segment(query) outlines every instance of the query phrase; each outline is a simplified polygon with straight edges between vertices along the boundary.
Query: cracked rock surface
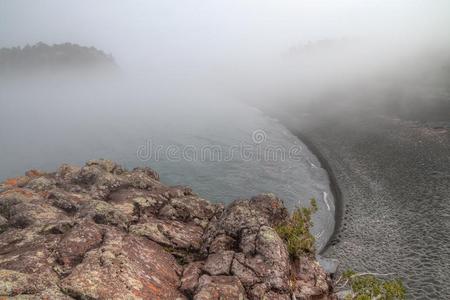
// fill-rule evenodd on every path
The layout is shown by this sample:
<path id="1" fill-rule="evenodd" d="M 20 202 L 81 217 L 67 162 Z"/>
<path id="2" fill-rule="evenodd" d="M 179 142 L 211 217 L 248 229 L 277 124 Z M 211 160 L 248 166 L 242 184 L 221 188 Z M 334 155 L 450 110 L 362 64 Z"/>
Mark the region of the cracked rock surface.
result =
<path id="1" fill-rule="evenodd" d="M 17 178 L 9 179 L 0 185 L 0 296 L 21 299 L 221 299 L 333 299 L 330 278 L 311 256 L 292 261 L 283 242 L 273 228 L 289 216 L 281 200 L 271 194 L 264 194 L 248 199 L 237 200 L 225 208 L 220 204 L 213 204 L 199 197 L 186 187 L 169 187 L 161 183 L 156 172 L 148 168 L 137 168 L 129 172 L 110 160 L 92 160 L 82 167 L 63 165 L 56 172 L 48 173 L 32 170 Z"/>

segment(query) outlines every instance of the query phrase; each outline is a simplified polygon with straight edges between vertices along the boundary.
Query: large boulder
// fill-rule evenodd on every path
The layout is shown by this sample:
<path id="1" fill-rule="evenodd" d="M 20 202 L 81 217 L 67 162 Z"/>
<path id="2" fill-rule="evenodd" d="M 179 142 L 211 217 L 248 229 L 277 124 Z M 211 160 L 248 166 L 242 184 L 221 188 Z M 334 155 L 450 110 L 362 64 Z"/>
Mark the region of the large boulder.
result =
<path id="1" fill-rule="evenodd" d="M 198 291 L 194 297 L 194 300 L 247 300 L 246 293 L 241 283 L 237 277 L 233 276 L 213 276 L 203 275 L 199 280 Z"/>
<path id="2" fill-rule="evenodd" d="M 228 275 L 230 272 L 232 263 L 234 256 L 234 251 L 222 251 L 224 252 L 214 253 L 209 255 L 204 264 L 203 269 L 205 272 L 211 275 Z"/>

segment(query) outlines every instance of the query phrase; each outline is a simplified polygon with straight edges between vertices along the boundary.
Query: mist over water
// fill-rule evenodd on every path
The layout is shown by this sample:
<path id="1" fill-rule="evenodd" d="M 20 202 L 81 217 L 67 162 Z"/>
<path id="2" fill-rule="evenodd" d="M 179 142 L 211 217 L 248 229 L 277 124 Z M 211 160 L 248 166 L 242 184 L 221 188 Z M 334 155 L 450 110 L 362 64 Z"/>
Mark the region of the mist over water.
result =
<path id="1" fill-rule="evenodd" d="M 19 92 L 13 85 L 3 90 L 2 97 L 16 100 L 4 103 L 0 117 L 4 130 L 0 130 L 0 138 L 3 144 L 0 155 L 5 158 L 1 163 L 0 180 L 16 176 L 31 168 L 53 170 L 63 163 L 82 164 L 95 156 L 114 160 L 129 168 L 147 165 L 159 172 L 163 182 L 173 185 L 189 185 L 201 196 L 216 202 L 228 203 L 237 198 L 250 197 L 262 192 L 272 192 L 282 198 L 289 209 L 309 205 L 309 199 L 316 197 L 320 211 L 315 217 L 316 223 L 314 231 L 317 237 L 317 245 L 320 250 L 330 238 L 334 225 L 334 203 L 327 176 L 317 160 L 304 145 L 283 126 L 256 109 L 230 98 L 212 93 L 206 97 L 206 91 L 196 92 L 191 87 L 186 97 L 180 97 L 183 91 L 162 92 L 155 88 L 140 87 L 139 93 L 135 94 L 117 80 L 97 80 L 95 87 L 87 86 L 72 78 L 69 82 L 60 80 L 51 81 L 59 86 L 50 87 L 48 81 L 33 81 L 33 86 Z M 210 102 L 212 97 L 220 102 Z"/>
<path id="2" fill-rule="evenodd" d="M 206 1 L 54 1 L 0 0 L 0 48 L 22 47 L 42 42 L 50 45 L 69 42 L 100 49 L 114 57 L 115 67 L 67 68 L 56 71 L 31 70 L 15 74 L 0 69 L 0 180 L 19 175 L 31 168 L 53 170 L 62 163 L 82 164 L 89 159 L 102 157 L 115 160 L 129 168 L 147 164 L 160 173 L 162 181 L 168 184 L 191 185 L 196 192 L 209 200 L 227 203 L 239 197 L 248 197 L 263 192 L 273 192 L 285 201 L 289 209 L 304 205 L 313 197 L 318 200 L 319 211 L 314 218 L 314 232 L 320 250 L 332 235 L 335 223 L 335 206 L 329 178 L 317 159 L 300 140 L 276 119 L 269 116 L 288 114 L 296 123 L 314 127 L 321 121 L 331 128 L 344 122 L 350 113 L 419 122 L 430 122 L 433 128 L 449 128 L 450 118 L 450 2 L 446 1 Z M 201 156 L 205 148 L 216 154 L 220 157 Z M 266 149 L 274 150 L 267 156 Z"/>
<path id="3" fill-rule="evenodd" d="M 0 32 L 0 47 L 9 47 L 31 45 L 41 42 L 49 44 L 70 42 L 95 47 L 112 54 L 130 86 L 151 86 L 161 90 L 175 91 L 183 87 L 226 95 L 256 104 L 276 105 L 290 103 L 308 103 L 322 96 L 344 90 L 358 91 L 382 85 L 381 90 L 389 90 L 394 84 L 409 88 L 412 75 L 417 83 L 428 78 L 449 63 L 450 7 L 449 1 L 338 1 L 235 1 L 127 1 L 64 1 L 44 0 L 35 2 L 2 0 L 0 4 L 1 21 Z M 351 98 L 352 104 L 380 102 L 378 91 L 373 91 L 374 100 L 361 97 Z M 220 102 L 212 97 L 211 102 Z"/>

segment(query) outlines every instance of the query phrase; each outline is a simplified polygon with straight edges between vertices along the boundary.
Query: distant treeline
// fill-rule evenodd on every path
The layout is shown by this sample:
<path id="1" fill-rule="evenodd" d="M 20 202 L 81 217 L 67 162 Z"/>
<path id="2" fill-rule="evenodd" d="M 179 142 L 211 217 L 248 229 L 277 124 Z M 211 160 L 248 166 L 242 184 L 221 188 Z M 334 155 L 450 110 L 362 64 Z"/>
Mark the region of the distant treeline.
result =
<path id="1" fill-rule="evenodd" d="M 41 70 L 50 70 L 60 68 L 82 68 L 101 65 L 108 65 L 115 66 L 113 56 L 106 53 L 93 47 L 84 47 L 76 44 L 68 43 L 50 45 L 40 42 L 32 46 L 28 45 L 22 47 L 0 48 L 0 73 L 11 72 Z"/>

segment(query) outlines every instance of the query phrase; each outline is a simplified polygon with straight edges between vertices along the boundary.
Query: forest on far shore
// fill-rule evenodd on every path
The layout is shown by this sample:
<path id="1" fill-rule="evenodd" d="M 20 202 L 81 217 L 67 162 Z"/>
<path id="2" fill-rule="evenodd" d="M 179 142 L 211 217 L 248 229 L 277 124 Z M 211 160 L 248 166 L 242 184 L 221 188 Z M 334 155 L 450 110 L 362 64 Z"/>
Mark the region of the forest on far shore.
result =
<path id="1" fill-rule="evenodd" d="M 111 55 L 93 47 L 86 47 L 75 44 L 67 43 L 50 45 L 40 42 L 32 46 L 27 45 L 23 47 L 0 48 L 0 73 L 8 73 L 27 72 L 71 68 L 82 68 L 103 65 L 115 66 L 114 58 Z"/>

